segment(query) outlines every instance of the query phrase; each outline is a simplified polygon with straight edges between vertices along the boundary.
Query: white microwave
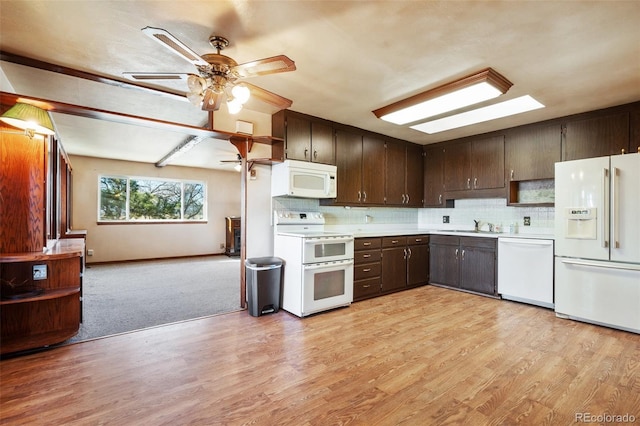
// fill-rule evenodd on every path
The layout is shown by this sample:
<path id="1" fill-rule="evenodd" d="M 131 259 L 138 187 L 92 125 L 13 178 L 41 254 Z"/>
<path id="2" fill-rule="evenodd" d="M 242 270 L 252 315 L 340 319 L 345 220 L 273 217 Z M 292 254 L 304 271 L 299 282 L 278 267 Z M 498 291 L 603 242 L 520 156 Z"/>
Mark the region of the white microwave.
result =
<path id="1" fill-rule="evenodd" d="M 337 170 L 336 166 L 324 164 L 293 160 L 286 160 L 282 163 L 276 164 L 272 166 L 271 186 L 271 193 L 272 197 L 279 196 L 287 196 L 305 198 L 313 198 L 317 199 L 326 198 L 336 198 L 336 178 Z"/>

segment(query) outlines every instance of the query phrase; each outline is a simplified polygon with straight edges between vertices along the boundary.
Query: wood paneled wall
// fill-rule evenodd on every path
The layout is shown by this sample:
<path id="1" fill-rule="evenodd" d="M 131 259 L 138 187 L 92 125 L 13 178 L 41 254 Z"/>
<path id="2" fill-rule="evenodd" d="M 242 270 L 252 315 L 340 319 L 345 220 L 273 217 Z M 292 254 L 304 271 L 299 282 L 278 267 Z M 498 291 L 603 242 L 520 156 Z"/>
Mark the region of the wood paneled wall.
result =
<path id="1" fill-rule="evenodd" d="M 47 142 L 43 136 L 37 135 L 32 139 L 18 133 L 18 129 L 0 123 L 0 253 L 35 252 L 42 251 L 45 244 L 45 229 L 46 225 L 45 216 L 46 191 L 45 184 Z"/>

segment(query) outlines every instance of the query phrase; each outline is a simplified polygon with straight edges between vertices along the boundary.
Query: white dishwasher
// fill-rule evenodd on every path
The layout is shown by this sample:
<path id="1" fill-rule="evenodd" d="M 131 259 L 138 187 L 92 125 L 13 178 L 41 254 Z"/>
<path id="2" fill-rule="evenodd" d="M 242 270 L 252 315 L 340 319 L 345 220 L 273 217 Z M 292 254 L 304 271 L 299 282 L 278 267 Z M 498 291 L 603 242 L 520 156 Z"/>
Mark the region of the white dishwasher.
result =
<path id="1" fill-rule="evenodd" d="M 549 308 L 554 308 L 553 294 L 554 290 L 554 241 L 551 239 L 500 237 L 498 241 L 498 292 L 502 298 Z"/>

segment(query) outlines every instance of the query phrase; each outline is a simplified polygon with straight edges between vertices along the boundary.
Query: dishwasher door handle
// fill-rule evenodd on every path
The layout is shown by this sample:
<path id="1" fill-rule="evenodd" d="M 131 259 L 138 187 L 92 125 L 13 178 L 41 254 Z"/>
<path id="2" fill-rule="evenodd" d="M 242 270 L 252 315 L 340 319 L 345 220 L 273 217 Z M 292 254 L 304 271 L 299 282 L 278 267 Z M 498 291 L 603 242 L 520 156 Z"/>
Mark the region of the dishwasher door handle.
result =
<path id="1" fill-rule="evenodd" d="M 509 240 L 501 239 L 498 241 L 502 244 L 513 245 L 519 245 L 542 246 L 553 246 L 553 240 L 545 240 L 533 239 L 527 240 L 529 239 Z"/>

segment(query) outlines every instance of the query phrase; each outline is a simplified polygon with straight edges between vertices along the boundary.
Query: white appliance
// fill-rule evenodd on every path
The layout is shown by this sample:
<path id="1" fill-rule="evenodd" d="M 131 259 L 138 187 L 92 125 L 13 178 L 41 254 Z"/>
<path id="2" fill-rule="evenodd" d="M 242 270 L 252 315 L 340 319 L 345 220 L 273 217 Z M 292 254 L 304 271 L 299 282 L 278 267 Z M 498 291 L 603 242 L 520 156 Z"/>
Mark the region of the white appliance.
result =
<path id="1" fill-rule="evenodd" d="M 553 285 L 554 275 L 554 241 L 550 239 L 499 237 L 498 242 L 498 292 L 503 299 L 511 300 L 549 308 L 554 308 L 554 289 Z"/>
<path id="2" fill-rule="evenodd" d="M 555 309 L 558 316 L 640 333 L 640 153 L 555 163 L 555 204 L 556 208 L 555 233 Z"/>
<path id="3" fill-rule="evenodd" d="M 283 211 L 274 213 L 274 255 L 285 260 L 282 302 L 282 308 L 295 315 L 301 317 L 331 309 L 350 305 L 353 300 L 353 271 L 354 237 L 349 234 L 324 232 L 325 219 L 321 212 L 301 212 Z"/>
<path id="4" fill-rule="evenodd" d="M 301 161 L 293 160 L 286 160 L 282 163 L 272 165 L 271 192 L 272 197 L 279 196 L 288 196 L 304 198 L 313 198 L 317 199 L 326 198 L 335 198 L 337 193 L 336 179 L 337 169 L 336 165 L 331 165 Z"/>

